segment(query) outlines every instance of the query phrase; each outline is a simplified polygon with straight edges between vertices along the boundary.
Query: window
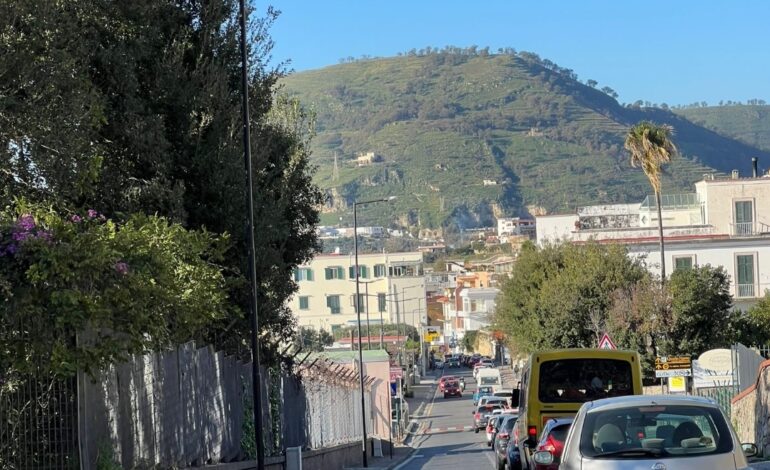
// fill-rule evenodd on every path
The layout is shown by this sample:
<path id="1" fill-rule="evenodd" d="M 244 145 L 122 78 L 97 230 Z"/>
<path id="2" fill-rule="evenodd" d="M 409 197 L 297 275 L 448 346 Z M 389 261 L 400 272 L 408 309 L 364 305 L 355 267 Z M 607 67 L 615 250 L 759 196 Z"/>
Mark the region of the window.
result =
<path id="1" fill-rule="evenodd" d="M 634 460 L 638 461 L 650 459 L 650 455 L 637 449 L 654 449 L 655 458 L 665 459 L 670 456 L 677 460 L 690 458 L 695 460 L 690 464 L 682 463 L 680 468 L 695 468 L 707 454 L 725 454 L 733 450 L 732 435 L 722 413 L 715 406 L 687 405 L 660 405 L 605 409 L 586 413 L 580 432 L 580 452 L 586 457 L 590 458 L 612 453 L 616 455 L 626 449 L 630 452 L 621 454 L 624 461 Z M 628 468 L 644 466 L 628 462 Z M 732 457 L 727 458 L 732 463 Z"/>
<path id="2" fill-rule="evenodd" d="M 366 279 L 370 278 L 369 277 L 369 270 L 368 266 L 363 265 L 359 265 L 359 278 Z M 349 269 L 349 279 L 355 279 L 356 275 L 355 270 L 355 266 L 350 266 Z"/>
<path id="3" fill-rule="evenodd" d="M 330 314 L 341 314 L 340 299 L 340 295 L 327 295 L 327 306 L 330 310 Z"/>
<path id="4" fill-rule="evenodd" d="M 331 325 L 332 334 L 335 339 L 339 338 L 341 334 L 342 329 L 342 325 L 336 324 L 335 325 Z"/>
<path id="5" fill-rule="evenodd" d="M 386 302 L 387 294 L 385 293 L 378 293 L 378 311 L 381 312 L 386 312 L 386 306 L 387 308 Z"/>
<path id="6" fill-rule="evenodd" d="M 736 257 L 737 297 L 755 297 L 754 271 L 754 254 L 749 254 L 747 255 L 737 255 Z"/>
<path id="7" fill-rule="evenodd" d="M 753 235 L 753 201 L 735 201 L 735 235 Z"/>
<path id="8" fill-rule="evenodd" d="M 301 281 L 313 281 L 313 273 L 312 269 L 308 268 L 297 268 L 294 272 L 294 280 L 298 282 Z"/>
<path id="9" fill-rule="evenodd" d="M 355 313 L 362 313 L 364 312 L 365 300 L 365 295 L 360 293 L 358 297 L 359 301 L 357 302 L 355 301 L 356 297 L 354 293 L 352 296 L 351 294 L 351 304 L 354 308 Z M 360 312 L 359 309 L 359 304 L 360 306 Z"/>
<path id="10" fill-rule="evenodd" d="M 344 271 L 343 267 L 339 266 L 329 267 L 325 268 L 325 280 L 340 279 L 344 279 Z"/>
<path id="11" fill-rule="evenodd" d="M 386 265 L 384 264 L 376 264 L 374 267 L 374 277 L 380 278 L 386 276 Z"/>
<path id="12" fill-rule="evenodd" d="M 395 265 L 389 267 L 389 275 L 392 277 L 411 277 L 420 276 L 423 274 L 422 270 L 422 266 L 419 264 L 414 264 L 412 265 Z"/>
<path id="13" fill-rule="evenodd" d="M 579 403 L 595 399 L 633 394 L 633 378 L 629 361 L 609 359 L 562 359 L 543 362 L 540 366 L 538 390 L 538 399 L 543 403 L 562 403 L 566 402 Z"/>
<path id="14" fill-rule="evenodd" d="M 674 262 L 674 270 L 687 269 L 692 269 L 694 265 L 694 256 L 688 256 L 673 256 Z"/>
<path id="15" fill-rule="evenodd" d="M 299 299 L 299 306 L 300 310 L 308 310 L 309 308 L 309 297 L 307 296 L 300 296 Z"/>

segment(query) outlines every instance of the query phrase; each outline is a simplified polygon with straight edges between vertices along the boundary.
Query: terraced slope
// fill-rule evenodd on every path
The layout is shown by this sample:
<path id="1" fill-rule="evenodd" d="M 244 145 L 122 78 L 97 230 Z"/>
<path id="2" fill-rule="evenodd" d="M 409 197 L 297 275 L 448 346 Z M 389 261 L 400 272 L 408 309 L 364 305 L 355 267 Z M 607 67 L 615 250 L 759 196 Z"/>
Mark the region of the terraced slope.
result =
<path id="1" fill-rule="evenodd" d="M 582 204 L 639 201 L 650 191 L 642 171 L 631 169 L 622 148 L 624 131 L 642 118 L 673 124 L 683 156 L 669 167 L 663 184 L 666 191 L 687 191 L 705 173 L 750 167 L 749 156 L 766 153 L 700 126 L 668 111 L 623 108 L 607 94 L 577 82 L 574 75 L 530 54 L 431 54 L 348 63 L 291 75 L 284 80 L 285 90 L 317 113 L 317 135 L 313 143 L 314 162 L 319 166 L 317 181 L 332 197 L 323 222 L 332 223 L 351 219 L 349 205 L 352 201 L 396 195 L 394 203 L 366 206 L 361 223 L 447 229 L 491 224 L 498 215 L 520 215 L 535 211 L 569 211 Z M 356 155 L 374 151 L 383 161 L 357 167 Z"/>

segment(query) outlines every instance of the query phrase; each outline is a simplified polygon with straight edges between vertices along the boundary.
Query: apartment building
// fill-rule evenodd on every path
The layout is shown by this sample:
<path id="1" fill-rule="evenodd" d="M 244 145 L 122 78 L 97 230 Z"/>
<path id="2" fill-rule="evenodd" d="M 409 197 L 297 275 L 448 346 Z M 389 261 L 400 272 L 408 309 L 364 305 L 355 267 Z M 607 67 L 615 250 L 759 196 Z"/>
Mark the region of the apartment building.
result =
<path id="1" fill-rule="evenodd" d="M 418 252 L 359 254 L 359 285 L 360 297 L 356 300 L 355 263 L 354 254 L 319 254 L 310 263 L 295 269 L 294 278 L 300 289 L 288 304 L 301 326 L 308 326 L 333 332 L 343 327 L 357 324 L 357 314 L 359 307 L 362 315 L 362 325 L 366 325 L 367 317 L 370 325 L 402 322 L 416 326 L 427 324 L 426 285 L 423 269 L 423 254 Z"/>
<path id="2" fill-rule="evenodd" d="M 684 194 L 663 194 L 661 200 L 667 277 L 675 270 L 700 265 L 723 266 L 731 279 L 731 290 L 736 306 L 743 309 L 750 308 L 770 287 L 770 176 L 743 178 L 734 172 L 731 178 L 716 178 L 710 175 L 695 184 L 695 192 Z M 591 240 L 626 244 L 631 256 L 644 258 L 649 269 L 656 274 L 660 274 L 657 207 L 654 196 L 649 196 L 639 204 L 618 204 L 581 207 L 575 213 L 543 216 L 536 217 L 538 244 L 564 241 L 583 242 Z"/>

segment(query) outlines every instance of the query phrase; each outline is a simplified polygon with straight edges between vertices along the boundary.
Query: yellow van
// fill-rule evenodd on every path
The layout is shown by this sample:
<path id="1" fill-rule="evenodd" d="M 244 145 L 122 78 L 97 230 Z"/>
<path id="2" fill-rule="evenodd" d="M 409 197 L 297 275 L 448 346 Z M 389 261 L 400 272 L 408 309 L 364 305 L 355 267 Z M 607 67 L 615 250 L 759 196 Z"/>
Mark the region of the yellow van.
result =
<path id="1" fill-rule="evenodd" d="M 638 352 L 623 350 L 578 349 L 562 349 L 537 352 L 531 355 L 526 366 L 522 369 L 519 402 L 519 415 L 513 437 L 519 448 L 523 469 L 530 469 L 534 467 L 532 456 L 537 439 L 544 425 L 549 419 L 574 416 L 584 402 L 607 397 L 642 394 L 642 373 Z"/>

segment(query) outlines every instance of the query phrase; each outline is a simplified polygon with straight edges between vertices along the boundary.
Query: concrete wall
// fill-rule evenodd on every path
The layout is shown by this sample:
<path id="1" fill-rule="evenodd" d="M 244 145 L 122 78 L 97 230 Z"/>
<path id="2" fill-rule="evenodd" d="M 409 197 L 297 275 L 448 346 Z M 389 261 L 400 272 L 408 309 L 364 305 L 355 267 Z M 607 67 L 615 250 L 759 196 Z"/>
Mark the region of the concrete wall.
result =
<path id="1" fill-rule="evenodd" d="M 732 233 L 733 229 L 735 201 L 744 200 L 754 201 L 754 221 L 770 224 L 769 210 L 770 206 L 770 178 L 744 178 L 736 180 L 728 179 L 699 181 L 695 186 L 701 200 L 705 202 L 706 223 L 715 226 L 718 233 Z"/>
<path id="2" fill-rule="evenodd" d="M 742 392 L 732 399 L 731 410 L 733 418 L 733 424 L 741 442 L 755 442 L 761 455 L 770 457 L 770 359 L 760 364 L 756 383 Z"/>

